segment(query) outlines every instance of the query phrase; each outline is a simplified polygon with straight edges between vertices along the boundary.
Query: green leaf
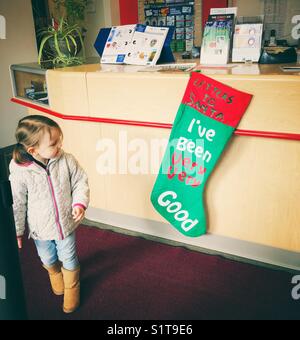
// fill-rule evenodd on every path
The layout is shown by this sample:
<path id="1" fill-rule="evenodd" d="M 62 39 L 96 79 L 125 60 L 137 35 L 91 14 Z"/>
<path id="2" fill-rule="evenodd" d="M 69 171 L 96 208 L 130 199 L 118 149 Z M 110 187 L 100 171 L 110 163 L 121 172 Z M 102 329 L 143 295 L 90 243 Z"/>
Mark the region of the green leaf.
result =
<path id="1" fill-rule="evenodd" d="M 75 52 L 74 54 L 76 57 L 78 49 L 77 44 L 74 38 L 74 37 L 71 36 L 67 37 L 71 40 L 75 48 Z"/>
<path id="2" fill-rule="evenodd" d="M 68 39 L 68 37 L 65 38 L 65 39 L 67 47 L 69 52 L 71 53 L 71 50 L 70 45 Z"/>
<path id="3" fill-rule="evenodd" d="M 47 41 L 51 38 L 52 38 L 52 35 L 47 35 L 49 36 L 44 37 L 42 41 L 41 41 L 39 53 L 38 59 L 38 63 L 41 64 L 42 55 L 43 53 L 44 47 Z"/>
<path id="4" fill-rule="evenodd" d="M 76 29 L 77 32 L 82 46 L 83 56 L 84 60 L 86 57 L 85 52 L 85 48 L 84 43 L 82 37 L 82 35 L 79 29 L 80 28 Z"/>
<path id="5" fill-rule="evenodd" d="M 61 57 L 65 56 L 61 51 L 60 49 L 57 35 L 55 35 L 54 38 L 55 47 L 59 57 Z"/>

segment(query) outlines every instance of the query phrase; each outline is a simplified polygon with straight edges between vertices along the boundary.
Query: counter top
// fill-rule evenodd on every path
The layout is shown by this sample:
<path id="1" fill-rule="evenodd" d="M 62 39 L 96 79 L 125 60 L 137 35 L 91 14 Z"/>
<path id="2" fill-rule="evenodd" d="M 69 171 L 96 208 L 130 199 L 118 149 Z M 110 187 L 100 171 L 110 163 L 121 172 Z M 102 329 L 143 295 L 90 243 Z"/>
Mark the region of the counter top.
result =
<path id="1" fill-rule="evenodd" d="M 241 63 L 233 63 L 226 65 L 212 66 L 204 65 L 200 65 L 200 58 L 184 60 L 177 56 L 176 64 L 197 64 L 196 69 L 207 75 L 249 76 L 250 75 L 255 76 L 259 75 L 270 76 L 274 76 L 283 75 L 287 77 L 292 76 L 300 76 L 300 71 L 285 72 L 280 68 L 284 66 L 292 67 L 300 65 L 295 63 L 281 64 L 262 64 L 254 63 L 249 65 Z M 189 72 L 169 70 L 161 70 L 160 67 L 164 65 L 158 65 L 153 68 L 144 66 L 124 65 L 100 64 L 100 57 L 93 57 L 87 59 L 86 63 L 78 66 L 52 69 L 48 70 L 52 72 L 67 73 L 75 72 L 76 73 L 102 73 L 135 74 L 137 73 L 150 74 L 154 76 L 161 76 L 165 74 L 179 75 L 185 77 L 189 77 Z M 12 65 L 12 69 L 24 71 L 23 70 L 44 74 L 47 70 L 44 69 L 37 63 L 28 63 L 24 64 Z"/>
<path id="2" fill-rule="evenodd" d="M 275 76 L 279 75 L 290 76 L 300 76 L 300 71 L 290 72 L 285 72 L 280 68 L 283 66 L 300 66 L 295 63 L 283 64 L 260 64 L 254 63 L 249 65 L 240 63 L 240 64 L 235 63 L 222 66 L 212 66 L 200 65 L 199 59 L 193 60 L 179 60 L 176 62 L 180 64 L 185 63 L 197 63 L 196 69 L 207 75 L 226 75 L 243 76 L 254 75 Z M 155 71 L 150 71 L 150 67 L 130 65 L 112 65 L 96 63 L 97 64 L 88 64 L 72 67 L 55 69 L 55 72 L 75 72 L 98 73 L 113 73 L 130 74 L 139 72 L 145 74 L 145 73 L 155 75 L 155 76 L 165 74 L 179 74 L 184 76 L 188 76 L 189 72 L 166 70 L 160 70 L 159 67 L 164 65 L 158 65 L 152 69 Z"/>

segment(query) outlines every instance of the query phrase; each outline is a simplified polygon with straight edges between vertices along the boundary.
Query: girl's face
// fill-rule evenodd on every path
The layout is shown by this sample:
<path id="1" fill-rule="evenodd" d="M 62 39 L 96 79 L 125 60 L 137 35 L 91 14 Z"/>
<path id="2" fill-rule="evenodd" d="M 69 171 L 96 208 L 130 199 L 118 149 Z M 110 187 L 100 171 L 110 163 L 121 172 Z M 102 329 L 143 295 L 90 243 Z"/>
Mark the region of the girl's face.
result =
<path id="1" fill-rule="evenodd" d="M 32 156 L 39 160 L 43 162 L 43 161 L 51 159 L 57 157 L 61 149 L 62 145 L 62 137 L 59 130 L 55 128 L 51 128 L 51 135 L 49 132 L 45 132 L 40 141 L 38 147 L 32 148 L 31 152 L 27 151 L 32 154 Z"/>

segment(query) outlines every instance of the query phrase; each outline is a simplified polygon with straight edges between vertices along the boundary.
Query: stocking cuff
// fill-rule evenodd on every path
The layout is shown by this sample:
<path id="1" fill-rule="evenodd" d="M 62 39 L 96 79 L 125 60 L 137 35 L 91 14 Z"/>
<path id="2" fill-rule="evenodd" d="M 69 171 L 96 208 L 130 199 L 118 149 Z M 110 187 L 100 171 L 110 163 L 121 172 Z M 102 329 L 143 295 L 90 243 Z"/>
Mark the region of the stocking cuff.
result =
<path id="1" fill-rule="evenodd" d="M 238 125 L 252 99 L 252 95 L 235 89 L 223 84 L 200 73 L 193 72 L 185 93 L 182 103 L 192 107 L 201 113 L 213 119 L 231 127 L 236 128 Z"/>

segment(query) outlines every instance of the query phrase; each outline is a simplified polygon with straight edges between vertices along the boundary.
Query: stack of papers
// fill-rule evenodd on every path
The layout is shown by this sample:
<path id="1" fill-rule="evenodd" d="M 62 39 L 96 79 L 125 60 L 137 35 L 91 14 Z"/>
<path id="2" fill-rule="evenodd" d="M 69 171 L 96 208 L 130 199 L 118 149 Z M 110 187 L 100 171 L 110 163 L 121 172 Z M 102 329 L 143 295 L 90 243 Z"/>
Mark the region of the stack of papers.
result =
<path id="1" fill-rule="evenodd" d="M 232 61 L 235 62 L 242 62 L 247 61 L 258 62 L 261 54 L 262 40 L 263 28 L 263 24 L 240 24 L 235 26 L 235 31 L 233 44 L 233 48 Z"/>
<path id="2" fill-rule="evenodd" d="M 201 50 L 201 64 L 207 65 L 212 64 L 216 64 L 220 65 L 227 64 L 229 59 L 230 48 L 234 22 L 234 14 L 218 14 L 214 15 L 209 15 L 209 17 L 205 27 L 204 32 Z"/>

